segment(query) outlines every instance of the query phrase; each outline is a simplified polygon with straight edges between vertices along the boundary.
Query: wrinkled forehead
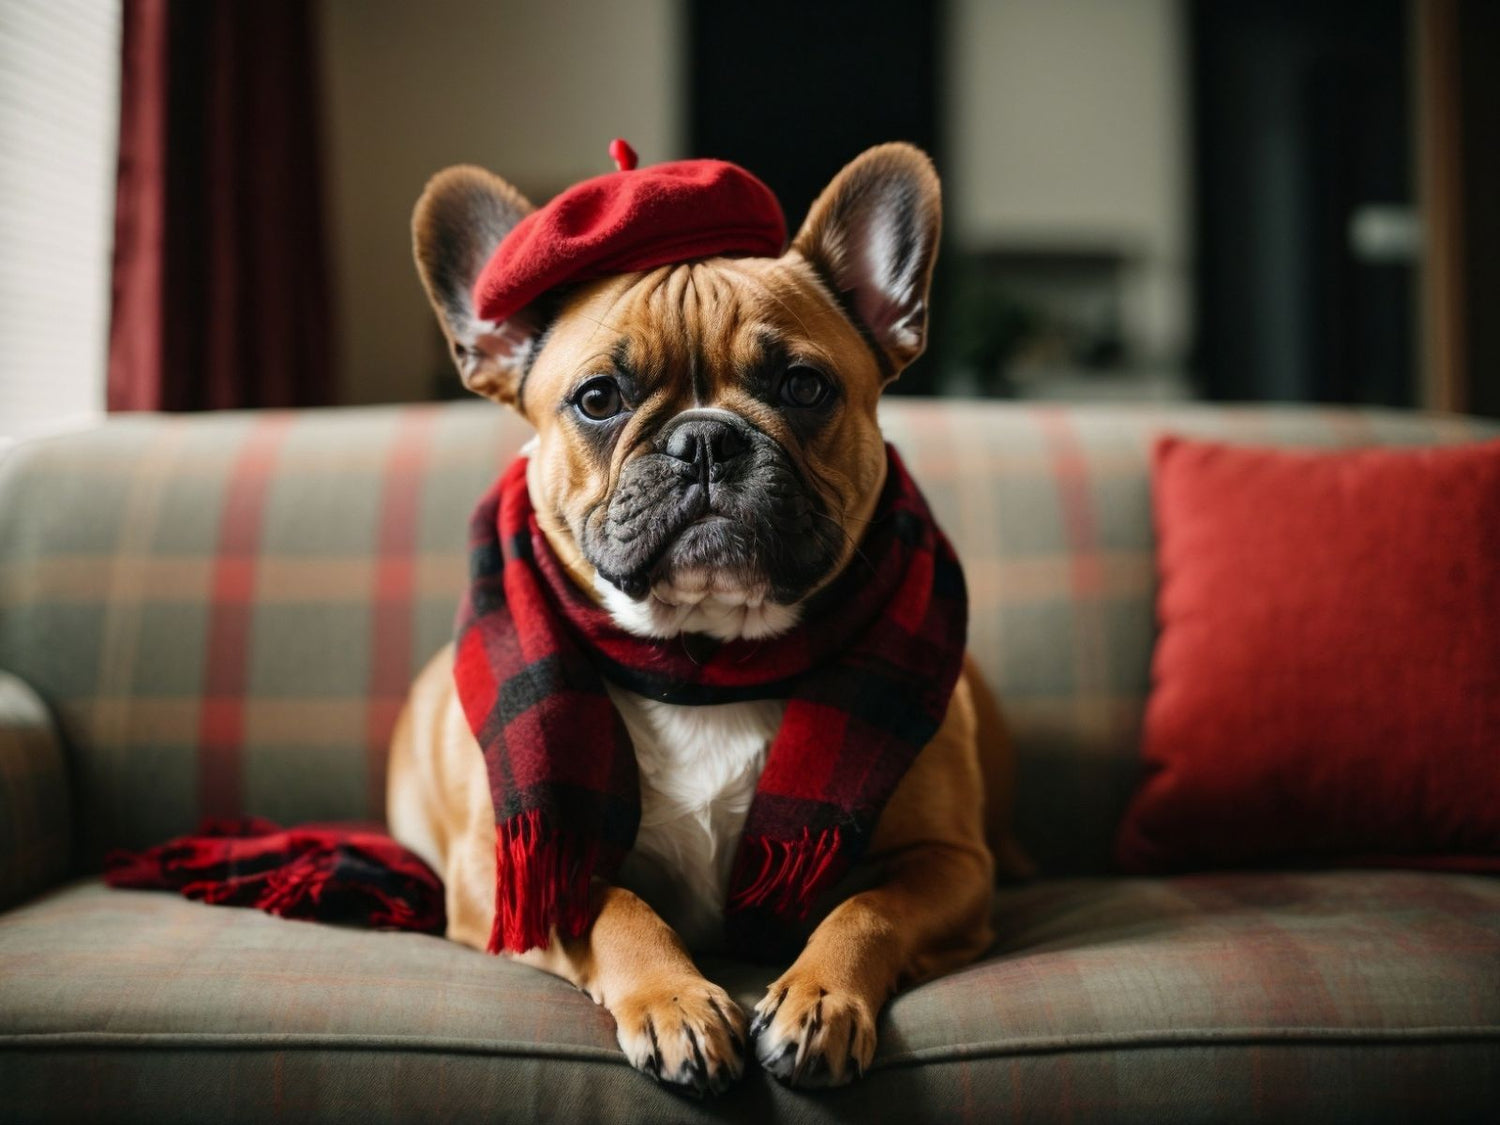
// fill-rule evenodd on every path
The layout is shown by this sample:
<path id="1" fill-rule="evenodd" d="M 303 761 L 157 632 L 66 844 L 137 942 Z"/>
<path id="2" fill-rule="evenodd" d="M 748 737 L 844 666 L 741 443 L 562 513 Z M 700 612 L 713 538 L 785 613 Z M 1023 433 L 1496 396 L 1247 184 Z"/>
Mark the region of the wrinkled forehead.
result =
<path id="1" fill-rule="evenodd" d="M 794 363 L 811 365 L 849 381 L 863 374 L 878 386 L 875 357 L 813 270 L 794 256 L 780 259 L 711 259 L 593 283 L 575 292 L 561 307 L 527 377 L 528 387 L 555 401 L 581 380 L 597 374 L 624 374 L 654 390 L 667 389 L 702 402 L 712 401 L 758 369 Z"/>

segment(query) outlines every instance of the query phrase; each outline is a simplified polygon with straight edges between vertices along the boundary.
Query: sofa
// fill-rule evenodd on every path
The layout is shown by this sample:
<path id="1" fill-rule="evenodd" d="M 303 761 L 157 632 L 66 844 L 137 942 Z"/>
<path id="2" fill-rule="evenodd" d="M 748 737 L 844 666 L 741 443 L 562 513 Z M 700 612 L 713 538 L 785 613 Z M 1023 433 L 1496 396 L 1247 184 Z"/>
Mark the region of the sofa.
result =
<path id="1" fill-rule="evenodd" d="M 884 421 L 965 561 L 972 602 L 971 648 L 1002 697 L 1018 748 L 1017 831 L 1041 873 L 994 896 L 995 947 L 976 965 L 898 996 L 881 1018 L 878 1058 L 864 1081 L 827 1093 L 788 1091 L 751 1064 L 739 1088 L 700 1104 L 658 1088 L 624 1062 L 608 1014 L 561 981 L 433 937 L 322 926 L 102 885 L 97 873 L 108 848 L 143 846 L 192 829 L 202 817 L 253 813 L 286 823 L 381 818 L 387 738 L 412 675 L 448 635 L 465 571 L 465 518 L 478 495 L 525 439 L 523 424 L 489 404 L 115 418 L 93 429 L 16 444 L 0 457 L 0 1122 L 349 1121 L 1319 1121 L 1494 1120 L 1500 1101 L 1500 879 L 1405 870 L 1214 871 L 1169 878 L 1124 878 L 1111 871 L 1112 834 L 1139 778 L 1139 735 L 1153 643 L 1153 563 L 1147 468 L 1152 436 L 1168 431 L 1246 442 L 1330 446 L 1456 442 L 1500 434 L 1480 420 L 1387 411 L 1286 408 L 1030 406 L 890 399 Z M 701 967 L 749 1007 L 775 970 L 705 956 Z"/>

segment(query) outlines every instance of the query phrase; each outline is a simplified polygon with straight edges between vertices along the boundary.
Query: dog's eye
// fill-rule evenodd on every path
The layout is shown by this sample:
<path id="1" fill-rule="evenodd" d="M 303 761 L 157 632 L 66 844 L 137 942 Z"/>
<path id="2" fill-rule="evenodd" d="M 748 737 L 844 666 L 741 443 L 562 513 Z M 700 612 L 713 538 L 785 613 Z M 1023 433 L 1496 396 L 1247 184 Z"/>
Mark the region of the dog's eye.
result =
<path id="1" fill-rule="evenodd" d="M 800 408 L 810 408 L 820 405 L 826 398 L 830 390 L 828 379 L 820 372 L 808 366 L 794 366 L 789 368 L 783 380 L 780 393 L 783 401 L 788 405 Z"/>
<path id="2" fill-rule="evenodd" d="M 574 405 L 583 416 L 592 421 L 601 421 L 606 420 L 620 413 L 624 406 L 620 390 L 614 379 L 607 377 L 598 377 L 587 382 L 577 393 L 574 398 Z"/>

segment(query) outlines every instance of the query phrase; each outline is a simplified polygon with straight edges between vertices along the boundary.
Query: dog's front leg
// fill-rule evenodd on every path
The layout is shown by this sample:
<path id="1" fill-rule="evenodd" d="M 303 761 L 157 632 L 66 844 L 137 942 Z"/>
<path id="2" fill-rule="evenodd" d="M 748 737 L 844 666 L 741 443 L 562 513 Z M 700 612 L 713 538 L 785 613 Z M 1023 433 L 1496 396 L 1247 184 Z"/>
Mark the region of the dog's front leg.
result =
<path id="1" fill-rule="evenodd" d="M 514 958 L 566 979 L 609 1010 L 616 1021 L 619 1042 L 632 1064 L 661 1081 L 698 1094 L 723 1090 L 742 1074 L 746 1040 L 745 1015 L 723 990 L 702 977 L 675 932 L 642 900 L 625 889 L 595 882 L 595 922 L 584 934 Z M 449 938 L 482 951 L 487 945 L 495 917 L 496 854 L 493 804 L 483 758 L 455 695 L 452 645 L 432 659 L 419 678 L 393 738 L 390 772 L 389 820 L 395 837 L 429 859 L 443 875 Z"/>
<path id="2" fill-rule="evenodd" d="M 746 1016 L 723 989 L 702 977 L 676 933 L 644 901 L 626 889 L 597 883 L 595 887 L 597 914 L 591 928 L 577 939 L 553 941 L 547 949 L 533 950 L 515 958 L 569 980 L 607 1009 L 615 1019 L 619 1044 L 632 1064 L 662 1083 L 696 1095 L 722 1092 L 741 1077 L 746 1046 Z"/>
<path id="3" fill-rule="evenodd" d="M 846 900 L 820 924 L 795 962 L 769 989 L 757 1007 L 751 1031 L 760 1064 L 778 1078 L 795 1086 L 840 1085 L 863 1073 L 875 1054 L 877 1016 L 898 985 L 918 982 L 962 966 L 981 954 L 991 941 L 986 922 L 989 894 L 987 879 L 973 858 L 923 847 L 901 858 L 885 885 Z"/>
<path id="4" fill-rule="evenodd" d="M 842 902 L 817 926 L 793 965 L 771 985 L 758 1006 L 750 1032 L 760 1064 L 779 1079 L 797 1086 L 840 1085 L 863 1073 L 875 1054 L 877 1016 L 897 987 L 917 983 L 968 964 L 993 941 L 989 921 L 995 865 L 984 842 L 981 788 L 971 695 L 962 681 L 941 731 L 915 761 L 885 809 L 872 842 L 870 859 L 882 873 L 879 884 Z"/>

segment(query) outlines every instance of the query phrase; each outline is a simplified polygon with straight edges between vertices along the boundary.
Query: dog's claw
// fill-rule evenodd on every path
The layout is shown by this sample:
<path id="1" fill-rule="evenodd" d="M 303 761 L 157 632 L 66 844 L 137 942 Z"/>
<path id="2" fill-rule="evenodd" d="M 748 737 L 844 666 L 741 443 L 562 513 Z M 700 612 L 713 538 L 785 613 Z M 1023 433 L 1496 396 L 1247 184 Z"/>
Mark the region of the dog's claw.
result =
<path id="1" fill-rule="evenodd" d="M 825 1055 L 819 1052 L 809 1054 L 804 1060 L 801 1069 L 794 1077 L 794 1085 L 802 1085 L 818 1087 L 829 1085 L 832 1075 L 831 1068 Z"/>
<path id="2" fill-rule="evenodd" d="M 709 1064 L 699 1034 L 692 1028 L 686 1027 L 684 1034 L 691 1056 L 683 1065 L 679 1072 L 665 1083 L 670 1089 L 701 1099 L 708 1094 L 719 1094 L 728 1089 L 734 1073 L 730 1066 L 714 1067 Z M 725 1023 L 726 1028 L 733 1027 L 726 1018 Z"/>
<path id="3" fill-rule="evenodd" d="M 773 987 L 762 1001 L 751 1034 L 753 1049 L 763 1069 L 783 1083 L 795 1087 L 823 1087 L 843 1084 L 863 1075 L 874 1048 L 875 1032 L 870 1005 L 858 996 L 815 986 L 811 981 Z"/>
<path id="4" fill-rule="evenodd" d="M 787 995 L 787 989 L 783 988 L 770 1003 L 766 1002 L 770 999 L 769 995 L 757 1009 L 757 1013 L 751 1025 L 749 1034 L 752 1040 L 757 1038 L 767 1029 L 779 1010 Z"/>
<path id="5" fill-rule="evenodd" d="M 795 1058 L 798 1044 L 794 1042 L 785 1044 L 774 1057 L 763 1057 L 759 1059 L 763 1069 L 782 1082 L 789 1082 L 793 1076 L 795 1068 Z"/>
<path id="6" fill-rule="evenodd" d="M 637 1068 L 670 1091 L 699 1099 L 726 1091 L 742 1074 L 745 1049 L 743 1017 L 727 995 L 701 978 L 659 991 L 654 997 L 640 999 L 633 1008 L 623 1005 L 616 1015 L 621 1045 Z"/>
<path id="7" fill-rule="evenodd" d="M 711 999 L 710 1003 L 714 1011 L 726 1028 L 732 1044 L 738 1054 L 744 1055 L 746 1046 L 745 1039 L 729 1018 L 716 1000 Z"/>
<path id="8" fill-rule="evenodd" d="M 650 1016 L 647 1016 L 645 1024 L 647 1035 L 651 1045 L 651 1050 L 645 1061 L 645 1065 L 648 1071 L 655 1080 L 661 1081 L 662 1060 L 658 1038 L 654 1023 Z"/>
<path id="9" fill-rule="evenodd" d="M 808 1052 L 808 1041 L 805 1037 L 799 1045 L 790 1076 L 789 1082 L 793 1087 L 806 1084 L 809 1063 L 812 1057 Z"/>
<path id="10" fill-rule="evenodd" d="M 692 1060 L 684 1069 L 688 1082 L 700 1096 L 710 1085 L 709 1071 L 698 1035 L 692 1028 L 687 1028 L 685 1032 L 692 1054 Z"/>

